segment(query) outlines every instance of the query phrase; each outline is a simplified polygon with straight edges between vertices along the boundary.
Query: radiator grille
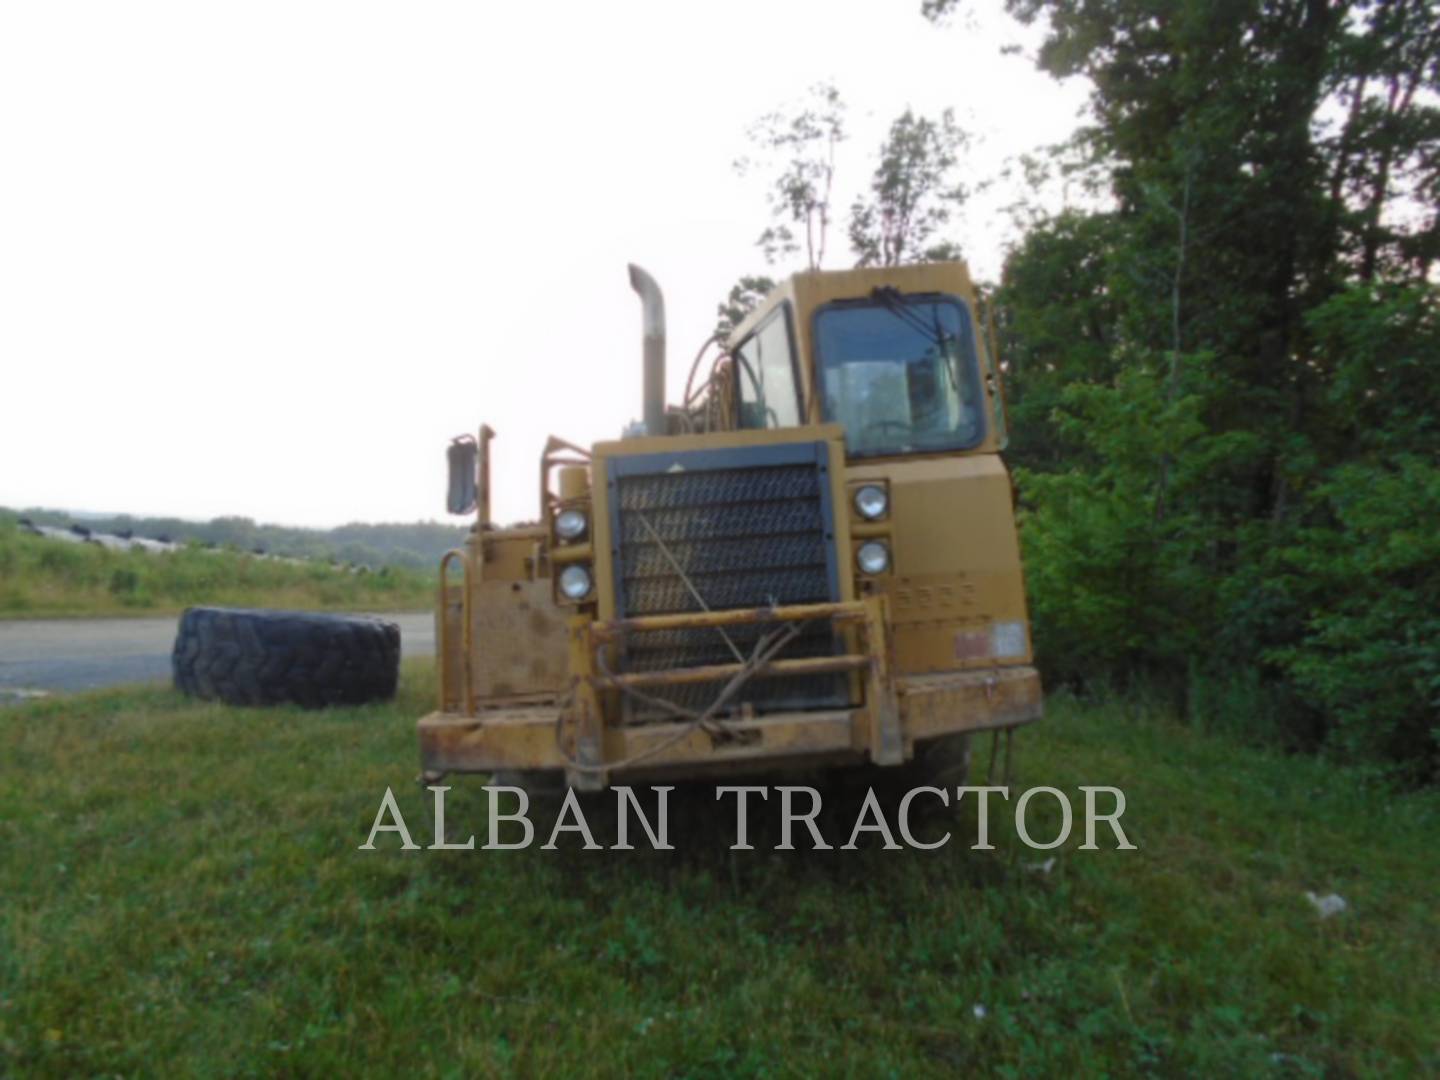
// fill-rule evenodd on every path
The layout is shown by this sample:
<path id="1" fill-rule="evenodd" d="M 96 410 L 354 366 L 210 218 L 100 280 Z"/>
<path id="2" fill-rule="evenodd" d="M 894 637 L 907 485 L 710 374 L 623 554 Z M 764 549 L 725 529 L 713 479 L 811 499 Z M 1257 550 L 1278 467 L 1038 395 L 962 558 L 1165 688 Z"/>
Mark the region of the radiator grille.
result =
<path id="1" fill-rule="evenodd" d="M 611 486 L 617 609 L 623 617 L 838 600 L 826 449 L 822 442 L 716 451 L 694 451 L 613 460 Z M 650 671 L 736 662 L 736 650 L 747 659 L 770 626 L 734 626 L 722 633 L 714 628 L 655 631 L 627 634 L 620 666 L 627 671 Z M 752 680 L 732 701 L 732 710 L 748 703 L 758 711 L 841 705 L 848 700 L 848 682 L 843 674 Z M 823 621 L 809 626 L 783 650 L 786 658 L 827 655 L 841 651 L 831 626 Z M 704 709 L 723 688 L 723 683 L 701 683 L 682 687 L 654 688 L 648 693 L 694 710 Z M 658 711 L 638 707 L 627 703 L 627 720 L 636 721 L 658 717 Z"/>

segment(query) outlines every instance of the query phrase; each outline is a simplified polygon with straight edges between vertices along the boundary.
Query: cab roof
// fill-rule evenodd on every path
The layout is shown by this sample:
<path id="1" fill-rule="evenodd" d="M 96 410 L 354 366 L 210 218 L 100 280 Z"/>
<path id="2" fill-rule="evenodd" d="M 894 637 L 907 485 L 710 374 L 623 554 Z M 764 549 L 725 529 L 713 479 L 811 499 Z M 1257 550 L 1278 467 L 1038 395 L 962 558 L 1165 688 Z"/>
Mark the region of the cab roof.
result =
<path id="1" fill-rule="evenodd" d="M 974 289 L 967 265 L 961 261 L 885 267 L 801 271 L 783 280 L 732 332 L 725 342 L 727 350 L 732 350 L 758 327 L 777 306 L 789 301 L 798 314 L 807 313 L 823 304 L 837 300 L 867 298 L 876 288 L 889 287 L 904 293 L 947 293 L 957 295 L 974 306 Z"/>

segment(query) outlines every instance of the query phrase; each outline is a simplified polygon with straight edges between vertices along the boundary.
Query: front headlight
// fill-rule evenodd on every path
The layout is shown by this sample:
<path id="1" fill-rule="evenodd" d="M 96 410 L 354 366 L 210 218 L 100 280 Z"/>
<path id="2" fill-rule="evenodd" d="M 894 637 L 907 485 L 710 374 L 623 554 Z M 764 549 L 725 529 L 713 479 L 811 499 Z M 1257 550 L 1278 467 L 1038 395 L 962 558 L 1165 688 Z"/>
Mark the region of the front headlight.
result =
<path id="1" fill-rule="evenodd" d="M 868 484 L 857 489 L 853 499 L 856 510 L 862 518 L 868 521 L 878 520 L 884 516 L 888 509 L 888 496 L 884 488 L 880 485 Z"/>
<path id="2" fill-rule="evenodd" d="M 589 570 L 585 566 L 577 565 L 572 565 L 565 568 L 560 575 L 559 586 L 561 593 L 568 599 L 574 601 L 581 600 L 591 592 L 592 580 Z"/>
<path id="3" fill-rule="evenodd" d="M 877 541 L 870 541 L 861 545 L 856 554 L 856 561 L 859 568 L 864 574 L 875 575 L 885 572 L 890 566 L 890 556 L 888 548 L 884 543 Z"/>
<path id="4" fill-rule="evenodd" d="M 588 519 L 583 511 L 576 509 L 567 509 L 561 511 L 556 517 L 554 523 L 555 532 L 560 539 L 568 541 L 576 540 L 585 534 L 588 526 Z"/>

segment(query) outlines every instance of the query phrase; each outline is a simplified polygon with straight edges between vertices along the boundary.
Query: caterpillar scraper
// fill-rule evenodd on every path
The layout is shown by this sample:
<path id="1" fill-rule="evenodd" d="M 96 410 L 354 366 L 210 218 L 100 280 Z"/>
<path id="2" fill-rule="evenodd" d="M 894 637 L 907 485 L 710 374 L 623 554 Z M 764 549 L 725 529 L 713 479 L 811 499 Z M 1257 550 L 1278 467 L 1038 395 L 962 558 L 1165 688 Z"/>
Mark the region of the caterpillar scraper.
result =
<path id="1" fill-rule="evenodd" d="M 972 735 L 993 731 L 1008 763 L 1009 734 L 1042 716 L 1042 688 L 1033 661 L 1010 478 L 1000 455 L 1005 443 L 1004 401 L 992 330 L 980 324 L 975 290 L 963 263 L 798 273 L 777 288 L 726 337 L 701 350 L 679 402 L 666 406 L 664 298 L 650 274 L 632 265 L 629 278 L 643 305 L 643 418 L 618 439 L 584 447 L 551 437 L 537 469 L 539 524 L 502 528 L 490 521 L 491 428 L 450 445 L 450 510 L 476 516 L 468 542 L 443 558 L 437 620 L 438 708 L 417 722 L 423 775 L 503 772 L 591 791 L 613 783 L 861 765 L 919 769 L 930 782 L 964 783 Z"/>

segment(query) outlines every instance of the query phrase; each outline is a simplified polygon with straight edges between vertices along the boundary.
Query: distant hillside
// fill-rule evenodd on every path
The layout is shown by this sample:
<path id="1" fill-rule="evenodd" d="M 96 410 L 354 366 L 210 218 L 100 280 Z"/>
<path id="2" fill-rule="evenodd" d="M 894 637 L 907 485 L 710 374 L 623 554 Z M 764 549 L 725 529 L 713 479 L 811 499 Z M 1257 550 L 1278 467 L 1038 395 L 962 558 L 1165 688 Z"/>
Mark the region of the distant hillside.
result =
<path id="1" fill-rule="evenodd" d="M 368 524 L 355 522 L 326 530 L 262 524 L 246 517 L 223 517 L 204 522 L 166 517 L 140 517 L 123 514 L 110 516 L 79 512 L 38 509 L 13 510 L 0 507 L 0 521 L 15 521 L 24 516 L 39 525 L 67 526 L 76 521 L 95 531 L 182 542 L 192 541 L 245 551 L 377 567 L 388 566 L 433 569 L 444 552 L 463 543 L 469 526 L 429 522 Z"/>
<path id="2" fill-rule="evenodd" d="M 13 515 L 0 516 L 0 618 L 45 616 L 173 613 L 196 603 L 313 610 L 420 611 L 433 605 L 436 576 L 432 570 L 389 565 L 367 568 L 333 564 L 327 559 L 300 559 L 275 555 L 259 556 L 228 548 L 205 548 L 193 542 L 167 549 L 129 548 L 34 534 L 17 525 Z"/>

